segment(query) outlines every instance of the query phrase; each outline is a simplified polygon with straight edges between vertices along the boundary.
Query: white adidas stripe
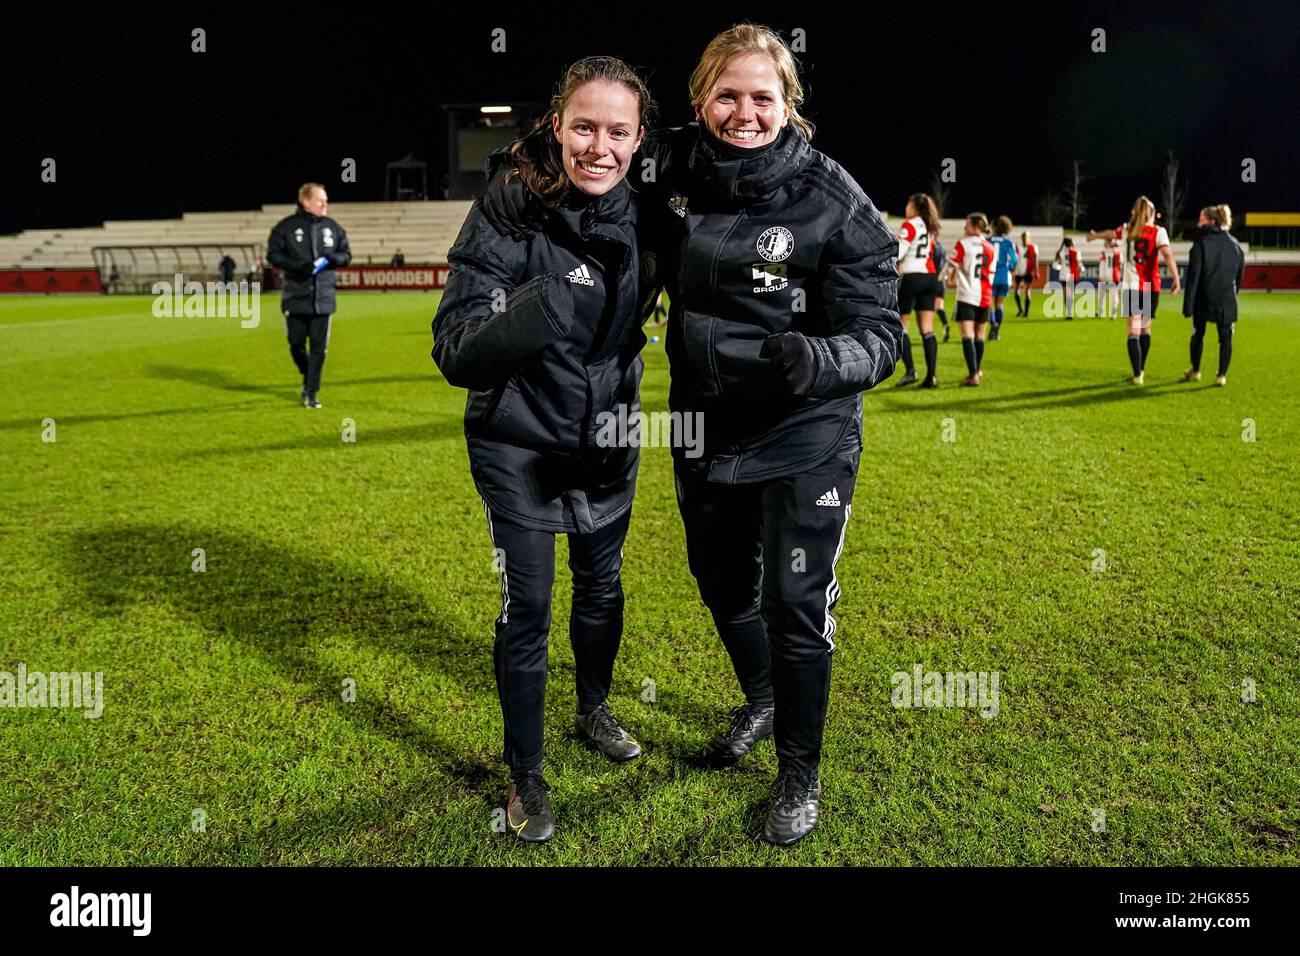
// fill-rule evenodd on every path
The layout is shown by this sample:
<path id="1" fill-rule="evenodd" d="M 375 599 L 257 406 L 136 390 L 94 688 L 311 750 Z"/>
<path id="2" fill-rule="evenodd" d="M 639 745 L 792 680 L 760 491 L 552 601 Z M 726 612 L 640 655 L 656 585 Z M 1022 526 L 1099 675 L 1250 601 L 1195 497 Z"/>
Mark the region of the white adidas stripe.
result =
<path id="1" fill-rule="evenodd" d="M 499 619 L 502 624 L 508 623 L 508 608 L 509 602 L 508 581 L 506 571 L 506 565 L 503 560 L 500 573 L 501 583 L 502 612 Z M 489 535 L 494 551 L 496 550 L 494 529 L 490 510 L 484 498 L 483 505 L 489 528 Z"/>
<path id="2" fill-rule="evenodd" d="M 847 526 L 851 511 L 851 505 L 846 505 L 844 511 L 844 519 L 838 544 L 833 558 L 831 572 L 831 580 L 826 589 L 826 599 L 825 622 L 822 636 L 829 643 L 831 653 L 837 649 L 833 639 L 836 629 L 836 623 L 831 613 L 832 607 L 840 598 L 841 592 L 835 572 L 835 567 L 843 551 Z"/>

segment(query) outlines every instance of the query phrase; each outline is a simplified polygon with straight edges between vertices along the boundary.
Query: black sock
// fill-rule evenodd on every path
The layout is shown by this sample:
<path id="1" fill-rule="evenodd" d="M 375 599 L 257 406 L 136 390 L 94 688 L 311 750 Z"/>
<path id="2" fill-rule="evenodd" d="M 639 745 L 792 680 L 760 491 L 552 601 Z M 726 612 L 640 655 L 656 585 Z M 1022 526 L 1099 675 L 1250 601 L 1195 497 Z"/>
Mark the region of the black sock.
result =
<path id="1" fill-rule="evenodd" d="M 942 325 L 946 328 L 948 327 L 948 319 L 945 311 L 942 307 L 937 310 L 937 315 Z"/>
<path id="2" fill-rule="evenodd" d="M 976 349 L 972 338 L 962 337 L 962 344 L 963 352 L 968 370 L 968 374 L 973 376 L 977 369 Z"/>
<path id="3" fill-rule="evenodd" d="M 1025 298 L 1025 302 L 1024 311 L 1026 316 L 1028 315 L 1030 307 L 1031 293 L 1026 289 Z"/>
<path id="4" fill-rule="evenodd" d="M 926 376 L 929 380 L 934 377 L 937 363 L 937 341 L 934 333 L 928 333 L 923 336 L 923 348 L 927 372 Z"/>
<path id="5" fill-rule="evenodd" d="M 1142 369 L 1142 361 L 1141 350 L 1138 336 L 1134 335 L 1129 335 L 1127 341 L 1128 352 L 1134 376 L 1140 375 Z"/>
<path id="6" fill-rule="evenodd" d="M 1194 372 L 1199 372 L 1203 351 L 1203 331 L 1200 334 L 1194 333 L 1190 340 L 1190 350 L 1191 370 Z M 1221 352 L 1222 350 L 1222 336 L 1220 336 Z"/>
<path id="7" fill-rule="evenodd" d="M 902 356 L 906 371 L 909 375 L 915 372 L 915 368 L 913 356 L 911 340 L 906 328 L 903 333 L 903 343 Z"/>
<path id="8" fill-rule="evenodd" d="M 975 357 L 975 368 L 977 372 L 982 366 L 982 359 L 984 351 L 985 340 L 978 337 L 974 339 Z"/>
<path id="9" fill-rule="evenodd" d="M 1023 310 L 1021 295 L 1017 289 L 1014 294 L 1017 310 L 1017 315 L 1021 315 Z"/>
<path id="10" fill-rule="evenodd" d="M 1150 348 L 1151 339 L 1149 333 L 1143 332 L 1140 336 L 1141 369 L 1138 371 L 1144 370 L 1147 358 Z"/>
<path id="11" fill-rule="evenodd" d="M 1234 332 L 1234 326 L 1230 324 L 1218 325 L 1219 343 L 1219 376 L 1226 376 L 1231 361 Z"/>

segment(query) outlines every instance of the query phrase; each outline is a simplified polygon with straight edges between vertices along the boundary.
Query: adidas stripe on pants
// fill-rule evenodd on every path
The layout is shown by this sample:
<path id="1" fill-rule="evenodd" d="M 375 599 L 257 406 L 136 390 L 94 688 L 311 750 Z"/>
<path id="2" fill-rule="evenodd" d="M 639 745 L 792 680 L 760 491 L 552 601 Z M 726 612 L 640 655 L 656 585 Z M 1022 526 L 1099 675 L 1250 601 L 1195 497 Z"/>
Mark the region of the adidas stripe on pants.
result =
<path id="1" fill-rule="evenodd" d="M 841 594 L 835 567 L 844 547 L 860 452 L 842 453 L 798 475 L 741 485 L 713 483 L 678 469 L 678 503 L 685 527 L 689 565 L 729 655 L 743 692 L 750 703 L 774 702 L 776 748 L 781 767 L 805 773 L 817 770 L 827 710 L 836 625 L 832 612 Z"/>

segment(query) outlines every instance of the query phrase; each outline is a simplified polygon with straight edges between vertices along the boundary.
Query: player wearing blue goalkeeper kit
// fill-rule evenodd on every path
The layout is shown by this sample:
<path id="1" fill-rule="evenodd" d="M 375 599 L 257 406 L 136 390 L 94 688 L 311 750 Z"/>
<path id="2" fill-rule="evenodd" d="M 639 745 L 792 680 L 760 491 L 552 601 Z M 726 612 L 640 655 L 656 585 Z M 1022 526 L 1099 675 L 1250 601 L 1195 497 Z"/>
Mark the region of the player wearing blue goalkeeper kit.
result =
<path id="1" fill-rule="evenodd" d="M 992 282 L 993 302 L 989 340 L 996 340 L 1000 338 L 1000 327 L 1002 323 L 1004 302 L 1010 290 L 1013 271 L 1019 258 L 1014 241 L 1009 237 L 1013 226 L 1010 218 L 1004 215 L 995 220 L 994 235 L 990 239 L 996 252 L 996 262 L 992 271 Z"/>

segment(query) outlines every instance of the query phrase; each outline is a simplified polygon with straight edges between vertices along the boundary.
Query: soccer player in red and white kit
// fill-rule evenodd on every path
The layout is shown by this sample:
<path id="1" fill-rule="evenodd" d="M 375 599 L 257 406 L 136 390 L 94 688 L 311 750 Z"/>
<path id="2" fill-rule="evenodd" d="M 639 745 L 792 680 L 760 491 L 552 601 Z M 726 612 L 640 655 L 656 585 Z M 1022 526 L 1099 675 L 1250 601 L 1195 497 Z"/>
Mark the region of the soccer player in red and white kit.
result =
<path id="1" fill-rule="evenodd" d="M 1181 289 L 1181 282 L 1165 228 L 1156 224 L 1156 210 L 1153 202 L 1143 194 L 1134 202 L 1128 222 L 1112 231 L 1089 231 L 1089 239 L 1111 236 L 1124 242 L 1121 308 L 1128 321 L 1128 353 L 1133 371 L 1132 384 L 1143 385 L 1145 364 L 1150 348 L 1150 330 L 1158 305 L 1160 289 L 1159 263 L 1162 257 L 1172 278 L 1171 292 L 1177 294 Z"/>
<path id="2" fill-rule="evenodd" d="M 920 388 L 935 388 L 935 372 L 937 361 L 937 343 L 933 331 L 935 294 L 935 267 L 931 254 L 931 244 L 939 229 L 937 209 L 933 200 L 927 193 L 917 193 L 909 197 L 905 211 L 907 218 L 899 232 L 898 271 L 901 277 L 898 290 L 899 310 L 903 326 L 902 358 L 906 369 L 904 376 L 894 385 L 903 386 L 917 382 L 910 337 L 907 330 L 909 313 L 915 310 L 918 327 L 922 335 L 927 374 Z"/>
<path id="3" fill-rule="evenodd" d="M 989 222 L 983 213 L 971 213 L 966 219 L 963 238 L 959 240 L 945 268 L 945 278 L 954 272 L 957 278 L 956 319 L 961 332 L 963 352 L 968 370 L 968 377 L 960 383 L 964 386 L 979 386 L 982 375 L 981 368 L 989 310 L 993 299 L 991 275 L 996 253 L 993 244 L 985 237 Z"/>
<path id="4" fill-rule="evenodd" d="M 1014 289 L 1017 306 L 1017 316 L 1028 316 L 1033 283 L 1037 278 L 1038 258 L 1038 246 L 1031 241 L 1030 233 L 1026 231 L 1022 233 L 1022 242 L 1015 280 Z M 1020 291 L 1024 285 L 1024 298 L 1022 307 Z"/>
<path id="5" fill-rule="evenodd" d="M 1080 270 L 1081 262 L 1079 253 L 1074 244 L 1073 239 L 1067 236 L 1062 240 L 1062 244 L 1058 250 L 1054 262 L 1058 269 L 1059 281 L 1065 296 L 1066 311 L 1065 320 L 1072 320 L 1073 316 L 1074 292 L 1080 277 Z"/>
<path id="6" fill-rule="evenodd" d="M 1099 255 L 1099 266 L 1097 296 L 1098 317 L 1107 315 L 1113 320 L 1118 313 L 1120 284 L 1122 280 L 1122 263 L 1123 259 L 1119 245 L 1114 237 L 1107 237 Z"/>

